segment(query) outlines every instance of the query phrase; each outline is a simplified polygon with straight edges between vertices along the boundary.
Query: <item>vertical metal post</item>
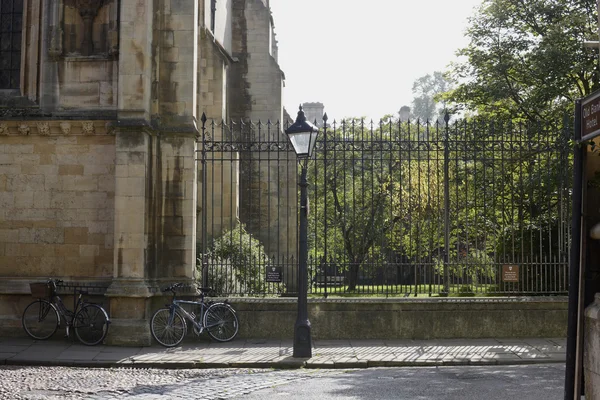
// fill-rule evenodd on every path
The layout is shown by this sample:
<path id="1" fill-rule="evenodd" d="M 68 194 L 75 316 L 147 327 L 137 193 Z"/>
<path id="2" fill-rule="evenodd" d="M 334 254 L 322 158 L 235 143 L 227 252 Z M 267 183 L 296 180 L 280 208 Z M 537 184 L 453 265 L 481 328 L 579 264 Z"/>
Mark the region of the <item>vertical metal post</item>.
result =
<path id="1" fill-rule="evenodd" d="M 597 1 L 597 6 L 598 24 L 598 28 L 597 30 L 599 39 L 600 41 L 600 0 Z M 600 43 L 599 46 L 599 68 L 600 66 Z"/>
<path id="2" fill-rule="evenodd" d="M 444 147 L 444 258 L 443 262 L 444 264 L 443 268 L 444 278 L 444 288 L 443 290 L 446 296 L 449 295 L 449 260 L 450 238 L 450 220 L 449 216 L 450 202 L 449 173 L 449 122 L 450 116 L 446 111 L 444 118 L 445 124 Z"/>
<path id="3" fill-rule="evenodd" d="M 311 325 L 308 318 L 307 301 L 307 272 L 308 250 L 308 201 L 307 190 L 308 186 L 307 177 L 307 167 L 308 159 L 300 161 L 301 166 L 300 195 L 299 246 L 298 286 L 298 312 L 294 330 L 293 357 L 300 358 L 308 358 L 312 357 Z"/>
<path id="4" fill-rule="evenodd" d="M 204 287 L 208 287 L 208 266 L 207 243 L 207 165 L 206 158 L 207 154 L 206 125 L 207 118 L 204 112 L 201 117 L 202 127 L 202 149 L 201 153 L 202 175 L 202 203 L 201 207 L 202 211 L 202 240 L 201 244 L 202 258 L 202 284 Z"/>
<path id="5" fill-rule="evenodd" d="M 322 120 L 323 120 L 324 135 L 323 136 L 324 140 L 323 155 L 324 164 L 323 162 L 324 178 L 323 177 L 324 186 L 323 192 L 324 204 L 324 249 L 323 247 L 324 255 L 324 269 L 323 273 L 324 277 L 324 298 L 328 298 L 328 269 L 329 265 L 328 258 L 328 230 L 327 209 L 328 205 L 327 198 L 327 161 L 327 123 L 328 117 L 326 113 L 325 113 Z"/>
<path id="6" fill-rule="evenodd" d="M 583 215 L 582 211 L 583 197 L 583 164 L 585 147 L 576 146 L 574 150 L 574 170 L 572 208 L 572 239 L 569 270 L 568 322 L 567 333 L 567 343 L 564 400 L 578 399 L 581 391 L 581 365 L 578 365 L 578 353 L 582 353 L 578 347 L 578 340 L 580 324 L 580 290 L 582 221 Z M 575 110 L 574 139 L 579 144 L 581 137 L 581 101 L 577 99 Z"/>

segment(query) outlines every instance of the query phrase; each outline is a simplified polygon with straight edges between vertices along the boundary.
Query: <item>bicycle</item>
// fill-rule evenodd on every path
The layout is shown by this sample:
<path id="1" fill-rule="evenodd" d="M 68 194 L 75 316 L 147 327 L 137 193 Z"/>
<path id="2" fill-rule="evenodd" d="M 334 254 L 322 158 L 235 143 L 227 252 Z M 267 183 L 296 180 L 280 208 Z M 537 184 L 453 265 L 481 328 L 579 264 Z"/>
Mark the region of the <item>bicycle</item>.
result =
<path id="1" fill-rule="evenodd" d="M 186 320 L 190 321 L 193 327 L 194 332 L 198 337 L 205 329 L 210 337 L 219 342 L 226 342 L 231 340 L 238 334 L 239 324 L 235 309 L 225 302 L 205 302 L 205 296 L 212 288 L 200 288 L 199 301 L 176 300 L 176 289 L 184 287 L 183 283 L 175 283 L 161 291 L 166 292 L 171 291 L 173 295 L 171 303 L 156 311 L 152 317 L 150 325 L 152 335 L 157 342 L 166 347 L 173 347 L 180 344 L 188 330 Z M 193 310 L 189 312 L 182 307 L 183 303 L 200 309 L 197 315 Z"/>
<path id="2" fill-rule="evenodd" d="M 91 346 L 101 343 L 107 335 L 110 320 L 105 310 L 99 305 L 82 300 L 82 296 L 88 293 L 80 290 L 78 298 L 74 298 L 74 307 L 73 311 L 67 309 L 57 292 L 57 287 L 64 281 L 56 279 L 50 279 L 44 283 L 30 283 L 32 296 L 39 298 L 27 306 L 23 312 L 22 323 L 25 332 L 32 338 L 36 340 L 46 340 L 54 334 L 60 325 L 62 316 L 66 325 L 66 337 L 70 338 L 70 328 L 72 327 L 78 340 L 85 345 Z"/>

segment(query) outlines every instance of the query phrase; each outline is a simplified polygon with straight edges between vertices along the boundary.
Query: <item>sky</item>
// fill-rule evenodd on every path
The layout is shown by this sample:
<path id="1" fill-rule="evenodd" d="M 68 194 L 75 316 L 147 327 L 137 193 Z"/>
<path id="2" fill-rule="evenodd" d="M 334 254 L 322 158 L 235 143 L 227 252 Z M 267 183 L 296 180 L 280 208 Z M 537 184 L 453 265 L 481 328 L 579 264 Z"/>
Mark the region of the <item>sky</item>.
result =
<path id="1" fill-rule="evenodd" d="M 397 114 L 401 106 L 411 104 L 413 82 L 424 75 L 446 70 L 451 61 L 457 61 L 456 50 L 469 44 L 464 35 L 467 25 L 467 18 L 474 14 L 474 9 L 482 0 L 299 0 L 270 0 L 279 49 L 278 54 L 279 64 L 286 76 L 283 103 L 293 119 L 301 102 L 322 102 L 330 121 L 347 117 L 363 117 L 376 120 L 387 114 Z"/>

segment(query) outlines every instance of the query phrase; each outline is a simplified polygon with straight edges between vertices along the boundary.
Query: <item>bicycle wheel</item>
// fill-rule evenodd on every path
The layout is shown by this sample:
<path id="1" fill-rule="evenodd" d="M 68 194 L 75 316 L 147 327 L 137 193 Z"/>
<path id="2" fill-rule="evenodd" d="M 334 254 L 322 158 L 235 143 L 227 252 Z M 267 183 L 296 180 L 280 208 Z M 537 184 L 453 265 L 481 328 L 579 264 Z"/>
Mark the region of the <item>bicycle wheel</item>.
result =
<path id="1" fill-rule="evenodd" d="M 45 300 L 40 299 L 29 304 L 22 314 L 22 325 L 26 333 L 32 338 L 38 340 L 44 340 L 50 338 L 56 331 L 59 325 L 60 321 L 58 312 L 53 304 Z"/>
<path id="2" fill-rule="evenodd" d="M 221 342 L 226 342 L 232 340 L 237 335 L 239 327 L 238 317 L 232 307 L 224 303 L 215 303 L 208 308 L 204 316 L 204 325 L 207 330 L 209 335 L 215 340 Z"/>
<path id="3" fill-rule="evenodd" d="M 158 343 L 166 347 L 174 347 L 181 343 L 187 331 L 187 326 L 185 321 L 179 312 L 166 308 L 162 308 L 155 312 L 151 320 L 151 326 L 150 326 L 152 335 Z"/>
<path id="4" fill-rule="evenodd" d="M 96 304 L 86 304 L 74 315 L 73 326 L 75 333 L 78 339 L 82 344 L 90 346 L 96 345 L 102 342 L 106 336 L 108 331 L 109 319 L 105 310 L 100 306 Z"/>

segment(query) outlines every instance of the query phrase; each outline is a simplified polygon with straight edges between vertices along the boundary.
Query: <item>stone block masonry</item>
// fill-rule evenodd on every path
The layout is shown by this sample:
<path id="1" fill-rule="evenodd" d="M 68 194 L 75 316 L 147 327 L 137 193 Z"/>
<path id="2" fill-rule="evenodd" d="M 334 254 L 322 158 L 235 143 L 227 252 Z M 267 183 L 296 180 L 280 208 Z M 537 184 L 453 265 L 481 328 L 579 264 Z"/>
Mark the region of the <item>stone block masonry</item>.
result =
<path id="1" fill-rule="evenodd" d="M 481 298 L 459 299 L 365 299 L 347 298 L 343 299 L 313 299 L 308 302 L 309 319 L 312 325 L 312 336 L 318 340 L 361 339 L 416 339 L 474 339 L 499 337 L 508 338 L 565 337 L 567 324 L 567 298 L 531 298 L 497 299 Z M 288 339 L 292 337 L 297 308 L 296 299 L 241 299 L 229 299 L 238 312 L 240 323 L 239 338 Z"/>
<path id="2" fill-rule="evenodd" d="M 23 122 L 4 122 L 8 134 L 0 137 L 0 205 L 0 276 L 8 277 L 67 276 L 96 279 L 109 278 L 112 274 L 113 263 L 114 185 L 115 137 L 107 135 L 103 122 L 91 122 L 94 133 L 88 128 L 88 134 L 84 134 L 84 122 L 64 122 L 62 126 L 58 121 L 31 124 L 29 136 L 20 134 L 19 129 Z M 69 123 L 69 135 L 62 133 Z"/>
<path id="3" fill-rule="evenodd" d="M 260 59 L 250 71 L 232 68 L 238 61 L 233 55 L 234 1 L 217 2 L 217 27 L 210 33 L 202 22 L 211 19 L 199 11 L 209 9 L 211 2 L 189 0 L 74 2 L 24 0 L 22 71 L 19 89 L 0 95 L 0 278 L 0 329 L 19 328 L 22 309 L 30 299 L 28 283 L 52 276 L 84 284 L 97 283 L 107 286 L 104 302 L 110 310 L 112 325 L 106 341 L 113 344 L 149 345 L 149 305 L 163 283 L 174 280 L 192 283 L 196 278 L 196 259 L 198 194 L 208 195 L 211 212 L 210 224 L 220 231 L 237 223 L 240 202 L 240 154 L 222 155 L 233 159 L 230 165 L 212 165 L 201 172 L 209 172 L 210 188 L 220 186 L 223 190 L 199 192 L 196 137 L 199 117 L 204 112 L 218 121 L 238 116 L 239 103 L 230 102 L 229 92 L 274 120 L 281 114 L 281 87 L 283 76 L 271 54 L 269 3 L 261 0 L 235 1 L 236 7 L 243 3 L 258 31 L 241 33 L 253 41 L 245 51 L 253 51 L 241 64 Z M 257 80 L 249 83 L 257 97 L 253 99 L 229 86 L 231 75 Z M 263 118 L 248 111 L 243 118 Z M 267 65 L 266 75 L 256 72 Z"/>

